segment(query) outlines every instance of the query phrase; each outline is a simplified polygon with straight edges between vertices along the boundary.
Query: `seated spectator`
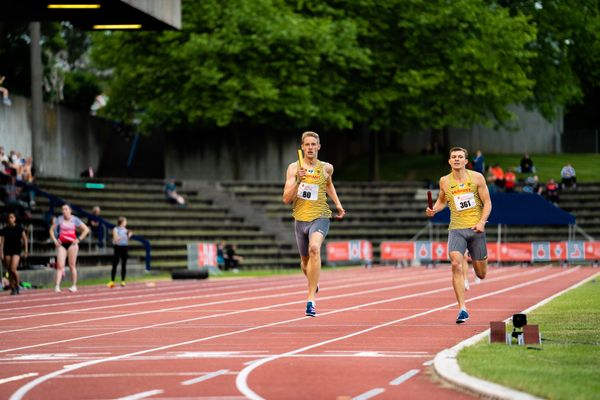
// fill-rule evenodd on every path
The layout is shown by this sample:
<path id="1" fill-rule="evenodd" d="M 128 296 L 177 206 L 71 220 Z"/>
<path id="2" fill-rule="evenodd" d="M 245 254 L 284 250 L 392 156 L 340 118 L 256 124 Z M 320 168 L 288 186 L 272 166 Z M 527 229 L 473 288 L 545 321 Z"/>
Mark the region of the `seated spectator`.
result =
<path id="1" fill-rule="evenodd" d="M 507 193 L 511 193 L 515 191 L 516 185 L 516 176 L 512 168 L 505 174 L 504 178 L 505 182 L 505 190 Z"/>
<path id="2" fill-rule="evenodd" d="M 225 241 L 221 241 L 221 242 L 217 244 L 217 265 L 219 269 L 224 269 L 225 267 L 225 256 L 224 252 L 225 248 Z"/>
<path id="3" fill-rule="evenodd" d="M 13 171 L 9 178 L 9 181 L 4 187 L 3 199 L 8 212 L 12 212 L 16 214 L 18 220 L 26 220 L 31 219 L 31 215 L 29 207 L 29 204 L 23 201 L 22 196 L 22 189 L 16 185 L 16 177 Z"/>
<path id="4" fill-rule="evenodd" d="M 481 150 L 477 150 L 475 158 L 473 160 L 473 170 L 482 174 L 484 173 L 485 169 L 485 160 Z"/>
<path id="5" fill-rule="evenodd" d="M 552 177 L 546 184 L 545 187 L 545 196 L 547 200 L 557 205 L 559 201 L 559 186 Z"/>
<path id="6" fill-rule="evenodd" d="M 537 175 L 533 175 L 535 176 L 530 176 L 526 178 L 524 187 L 523 188 L 523 192 L 528 193 L 530 193 L 541 194 L 542 190 L 542 188 L 539 183 L 539 179 Z"/>
<path id="7" fill-rule="evenodd" d="M 536 172 L 536 169 L 531 158 L 530 157 L 528 153 L 525 153 L 524 157 L 522 158 L 520 162 L 520 166 L 518 167 L 517 172 L 527 174 Z"/>
<path id="8" fill-rule="evenodd" d="M 166 183 L 164 188 L 164 192 L 167 202 L 181 206 L 185 206 L 186 202 L 184 198 L 176 192 L 176 184 L 174 178 L 170 178 Z"/>
<path id="9" fill-rule="evenodd" d="M 6 106 L 10 106 L 12 105 L 12 101 L 11 101 L 9 96 L 9 92 L 5 87 L 1 86 L 5 79 L 5 76 L 0 76 L 0 92 L 2 95 L 2 100 L 4 105 Z"/>
<path id="10" fill-rule="evenodd" d="M 80 177 L 87 178 L 94 178 L 95 176 L 95 172 L 92 166 L 89 166 L 88 168 L 84 170 L 80 173 Z"/>
<path id="11" fill-rule="evenodd" d="M 243 260 L 243 257 L 236 254 L 237 245 L 233 244 L 232 246 L 231 244 L 226 246 L 225 251 L 225 270 L 236 269 Z"/>
<path id="12" fill-rule="evenodd" d="M 29 183 L 33 183 L 34 179 L 33 172 L 33 166 L 32 157 L 27 157 L 29 158 L 25 159 L 25 163 L 23 167 L 23 173 L 22 178 L 24 182 Z"/>
<path id="13" fill-rule="evenodd" d="M 575 189 L 576 187 L 576 174 L 575 170 L 572 166 L 572 165 L 568 163 L 562 168 L 561 172 L 561 176 L 562 180 L 561 179 L 562 188 L 566 188 L 567 186 L 571 187 Z"/>
<path id="14" fill-rule="evenodd" d="M 504 188 L 505 180 L 504 172 L 503 170 L 498 163 L 495 163 L 490 169 L 490 173 L 493 178 L 494 182 L 495 185 L 499 188 Z"/>
<path id="15" fill-rule="evenodd" d="M 89 226 L 92 237 L 92 241 L 95 237 L 97 246 L 100 250 L 104 248 L 104 226 L 100 222 L 98 218 L 100 216 L 101 210 L 99 206 L 94 206 L 92 209 L 92 216 L 88 220 L 87 226 Z"/>

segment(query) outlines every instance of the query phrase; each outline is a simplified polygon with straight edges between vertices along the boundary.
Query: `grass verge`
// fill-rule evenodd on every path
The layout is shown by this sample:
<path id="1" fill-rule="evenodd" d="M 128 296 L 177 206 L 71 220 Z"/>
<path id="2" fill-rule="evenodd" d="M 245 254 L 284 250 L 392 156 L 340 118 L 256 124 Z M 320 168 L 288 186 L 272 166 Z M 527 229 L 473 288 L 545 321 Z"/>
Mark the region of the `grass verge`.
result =
<path id="1" fill-rule="evenodd" d="M 566 293 L 528 315 L 528 324 L 539 324 L 542 335 L 542 346 L 508 346 L 500 344 L 488 344 L 487 339 L 460 352 L 457 359 L 462 370 L 470 375 L 530 393 L 540 397 L 552 399 L 599 399 L 600 392 L 600 277 Z"/>

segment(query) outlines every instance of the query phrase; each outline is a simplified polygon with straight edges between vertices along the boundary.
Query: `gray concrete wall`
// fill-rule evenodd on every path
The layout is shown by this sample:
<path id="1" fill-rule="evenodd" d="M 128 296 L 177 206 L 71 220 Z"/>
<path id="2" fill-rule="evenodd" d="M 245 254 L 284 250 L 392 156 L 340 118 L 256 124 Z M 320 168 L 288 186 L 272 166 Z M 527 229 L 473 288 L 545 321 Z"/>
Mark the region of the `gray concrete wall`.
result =
<path id="1" fill-rule="evenodd" d="M 43 152 L 39 154 L 32 154 L 31 105 L 29 99 L 14 95 L 12 107 L 0 106 L 0 145 L 4 146 L 5 151 L 14 150 L 20 151 L 25 156 L 34 155 L 34 166 L 38 175 L 64 177 L 77 177 L 81 171 L 90 166 L 97 169 L 102 155 L 105 150 L 105 144 L 112 130 L 110 122 L 58 106 L 45 106 L 44 119 Z"/>
<path id="2" fill-rule="evenodd" d="M 517 130 L 511 131 L 504 129 L 495 130 L 484 126 L 478 125 L 468 129 L 449 129 L 450 146 L 456 146 L 465 147 L 472 153 L 479 149 L 486 153 L 560 153 L 561 149 L 560 140 L 563 130 L 563 120 L 562 116 L 551 122 L 546 121 L 539 113 L 527 111 L 522 107 L 512 107 L 511 111 L 515 113 L 517 118 L 514 124 Z M 401 142 L 404 150 L 409 153 L 415 153 L 426 147 L 430 139 L 430 131 L 408 135 L 402 138 Z"/>

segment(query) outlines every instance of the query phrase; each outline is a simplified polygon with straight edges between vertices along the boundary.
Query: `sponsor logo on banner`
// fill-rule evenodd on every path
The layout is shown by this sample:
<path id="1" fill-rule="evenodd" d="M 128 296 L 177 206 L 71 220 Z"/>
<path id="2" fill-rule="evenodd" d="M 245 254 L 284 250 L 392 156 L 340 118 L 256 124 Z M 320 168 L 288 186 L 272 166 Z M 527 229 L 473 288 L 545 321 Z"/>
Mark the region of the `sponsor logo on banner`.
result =
<path id="1" fill-rule="evenodd" d="M 362 253 L 362 258 L 367 261 L 372 261 L 373 257 L 372 245 L 370 241 L 363 240 L 361 245 Z"/>
<path id="2" fill-rule="evenodd" d="M 349 260 L 349 249 L 348 242 L 344 241 L 345 242 L 328 242 L 326 246 L 327 254 L 327 259 L 329 262 L 336 261 L 345 261 Z"/>
<path id="3" fill-rule="evenodd" d="M 349 242 L 349 260 L 356 261 L 361 259 L 361 242 L 357 240 L 354 240 Z"/>
<path id="4" fill-rule="evenodd" d="M 501 245 L 500 253 L 501 261 L 532 261 L 532 247 L 530 243 L 510 243 Z"/>
<path id="5" fill-rule="evenodd" d="M 567 259 L 567 247 L 565 242 L 553 242 L 550 244 L 551 250 L 551 259 L 554 261 L 562 261 Z"/>
<path id="6" fill-rule="evenodd" d="M 202 267 L 217 266 L 217 251 L 216 244 L 212 243 L 198 243 L 198 254 L 197 263 L 198 267 Z"/>
<path id="7" fill-rule="evenodd" d="M 381 254 L 381 260 L 412 260 L 415 256 L 415 242 L 383 242 L 380 244 Z"/>
<path id="8" fill-rule="evenodd" d="M 582 241 L 567 241 L 568 260 L 573 261 L 581 261 L 585 259 L 585 255 L 584 242 Z"/>
<path id="9" fill-rule="evenodd" d="M 433 260 L 448 260 L 447 243 L 448 242 L 432 242 L 432 248 Z"/>
<path id="10" fill-rule="evenodd" d="M 600 242 L 586 242 L 585 245 L 585 258 L 589 260 L 600 260 Z"/>
<path id="11" fill-rule="evenodd" d="M 532 262 L 541 261 L 550 261 L 551 259 L 550 246 L 550 242 L 532 242 Z"/>
<path id="12" fill-rule="evenodd" d="M 416 258 L 419 260 L 432 260 L 432 243 L 428 241 L 417 241 L 415 246 L 416 252 Z"/>

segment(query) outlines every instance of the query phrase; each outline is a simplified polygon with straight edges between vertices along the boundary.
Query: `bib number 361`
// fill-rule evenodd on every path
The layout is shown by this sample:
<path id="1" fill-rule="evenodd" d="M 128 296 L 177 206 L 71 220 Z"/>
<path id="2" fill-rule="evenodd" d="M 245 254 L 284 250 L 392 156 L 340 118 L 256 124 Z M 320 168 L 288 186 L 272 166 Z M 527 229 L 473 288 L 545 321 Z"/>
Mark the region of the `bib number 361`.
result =
<path id="1" fill-rule="evenodd" d="M 475 201 L 475 197 L 473 193 L 465 193 L 467 194 L 459 195 L 455 195 L 454 198 L 456 208 L 458 211 L 462 211 L 475 207 L 476 203 Z"/>

